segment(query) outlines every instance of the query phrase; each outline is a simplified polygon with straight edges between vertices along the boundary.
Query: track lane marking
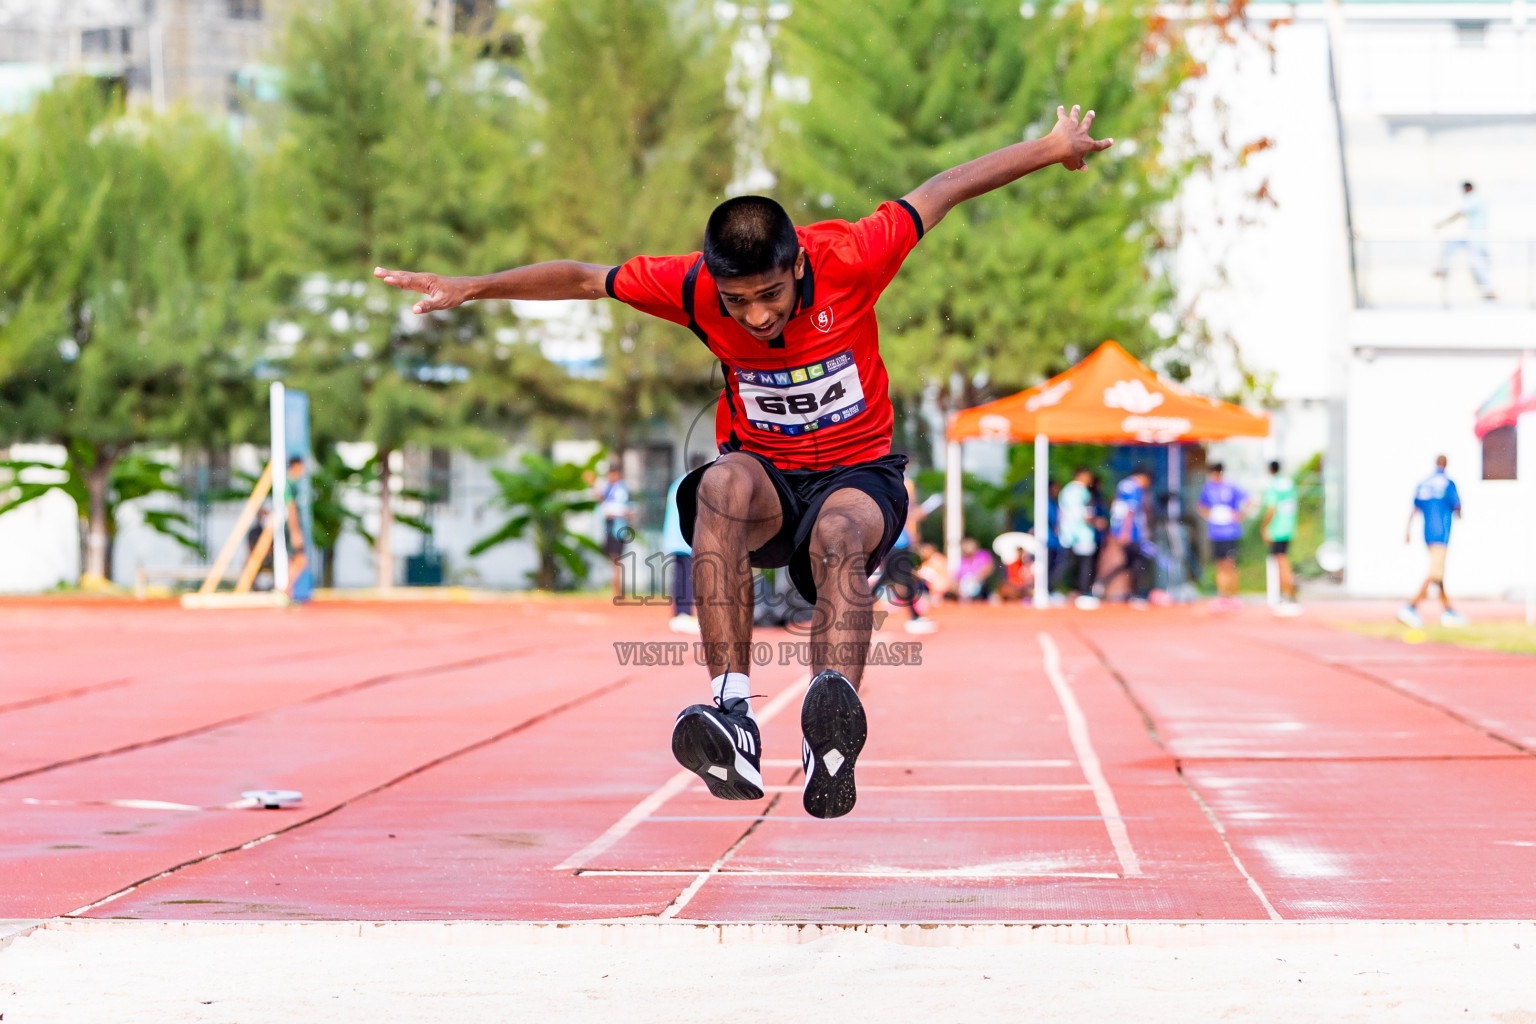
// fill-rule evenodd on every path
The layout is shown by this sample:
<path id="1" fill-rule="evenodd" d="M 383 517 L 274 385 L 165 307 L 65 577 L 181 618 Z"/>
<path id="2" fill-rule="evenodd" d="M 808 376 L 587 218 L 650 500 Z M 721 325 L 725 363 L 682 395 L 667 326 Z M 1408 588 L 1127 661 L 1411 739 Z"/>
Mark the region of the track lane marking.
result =
<path id="1" fill-rule="evenodd" d="M 886 760 L 861 758 L 858 763 L 863 768 L 1066 768 L 1076 767 L 1076 762 L 1070 759 L 1047 759 L 1011 760 L 1005 759 L 983 760 Z M 795 759 L 762 759 L 762 767 L 800 768 L 801 762 Z"/>
<path id="2" fill-rule="evenodd" d="M 395 682 L 459 671 L 501 661 L 512 660 L 543 653 L 548 645 L 537 644 L 492 653 L 463 660 L 386 673 L 276 705 L 258 708 L 178 731 L 11 772 L 0 776 L 0 784 L 6 783 L 63 768 L 167 744 L 308 705 L 323 703 L 365 690 Z"/>
<path id="3" fill-rule="evenodd" d="M 1070 686 L 1061 670 L 1060 651 L 1048 633 L 1041 632 L 1036 635 L 1043 652 L 1044 671 L 1064 711 L 1069 737 L 1084 775 L 1093 793 L 1124 876 L 1133 877 L 1143 874 L 1113 793 L 1103 773 L 1100 762 L 1089 736 L 1086 718 Z"/>
<path id="4" fill-rule="evenodd" d="M 1062 792 L 1083 791 L 1092 787 L 1085 783 L 1041 783 L 1037 785 L 1021 785 L 1013 786 L 1006 783 L 955 783 L 951 785 L 924 785 L 918 783 L 911 786 L 859 786 L 859 792 Z M 804 786 L 763 786 L 763 792 L 801 792 Z"/>
<path id="5" fill-rule="evenodd" d="M 1057 878 L 1113 880 L 1122 877 L 1116 872 L 1034 872 L 986 868 L 858 870 L 786 870 L 739 868 L 721 870 L 714 873 L 723 878 L 754 877 L 785 878 L 837 878 L 990 879 Z M 582 877 L 686 877 L 698 874 L 698 869 L 581 869 L 576 873 Z"/>
<path id="6" fill-rule="evenodd" d="M 691 770 L 681 769 L 658 788 L 640 801 L 596 839 L 554 866 L 554 870 L 567 871 L 579 869 L 592 859 L 608 850 L 673 798 L 688 788 L 698 777 Z M 767 723 L 793 701 L 809 685 L 809 673 L 784 688 L 755 716 L 760 726 Z M 800 767 L 800 761 L 792 761 L 785 764 Z"/>
<path id="7" fill-rule="evenodd" d="M 186 868 L 258 846 L 318 821 L 445 763 L 492 745 L 540 724 L 565 712 L 607 695 L 633 682 L 636 677 L 629 675 L 546 709 L 494 734 L 438 756 L 322 810 L 251 840 L 229 847 L 194 857 L 152 874 L 95 901 L 62 915 L 69 918 L 80 917 L 92 910 L 117 900 L 145 886 L 172 875 Z"/>
<path id="8" fill-rule="evenodd" d="M 1249 873 L 1229 838 L 1220 820 L 1184 772 L 1182 760 L 1173 756 L 1160 736 L 1150 713 L 1132 690 L 1128 682 L 1111 663 L 1103 649 L 1079 629 L 1073 631 L 1077 637 L 1095 656 L 1103 667 L 1119 685 L 1130 703 L 1141 717 L 1150 739 L 1174 760 L 1176 776 L 1202 812 L 1222 843 L 1231 861 L 1263 908 L 1271 921 L 1283 920 L 1254 877 Z"/>

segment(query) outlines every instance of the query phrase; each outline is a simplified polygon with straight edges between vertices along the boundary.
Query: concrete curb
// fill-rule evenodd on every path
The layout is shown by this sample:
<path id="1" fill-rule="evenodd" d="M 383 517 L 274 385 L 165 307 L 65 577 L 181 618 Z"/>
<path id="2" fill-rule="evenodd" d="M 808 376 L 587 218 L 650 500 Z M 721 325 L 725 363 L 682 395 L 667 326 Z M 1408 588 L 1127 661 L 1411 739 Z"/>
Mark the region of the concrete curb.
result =
<path id="1" fill-rule="evenodd" d="M 1316 947 L 1365 949 L 1424 948 L 1451 950 L 1495 946 L 1536 948 L 1536 921 L 1177 921 L 881 924 L 706 923 L 680 921 L 513 922 L 505 921 L 137 921 L 117 919 L 58 918 L 42 922 L 0 922 L 0 945 L 36 929 L 74 934 L 128 933 L 148 937 L 199 939 L 249 935 L 308 936 L 430 946 L 467 945 L 662 948 L 692 948 L 732 945 L 775 947 L 802 945 L 838 936 L 922 947 L 1055 946 L 1133 946 L 1145 948 L 1248 947 Z"/>

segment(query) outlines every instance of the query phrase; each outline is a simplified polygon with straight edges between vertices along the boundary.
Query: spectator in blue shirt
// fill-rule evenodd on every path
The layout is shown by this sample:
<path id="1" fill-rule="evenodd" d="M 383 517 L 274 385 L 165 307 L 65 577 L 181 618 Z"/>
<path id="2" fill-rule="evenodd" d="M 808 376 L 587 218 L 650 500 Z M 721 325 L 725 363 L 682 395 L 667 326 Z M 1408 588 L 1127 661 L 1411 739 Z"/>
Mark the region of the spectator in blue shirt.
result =
<path id="1" fill-rule="evenodd" d="M 1242 521 L 1249 508 L 1250 498 L 1242 489 L 1224 480 L 1224 466 L 1218 462 L 1208 466 L 1208 478 L 1202 489 L 1199 500 L 1199 514 L 1206 522 L 1212 555 L 1216 563 L 1216 580 L 1218 596 L 1212 606 L 1218 609 L 1242 607 L 1237 598 L 1238 579 L 1237 548 L 1243 532 Z"/>
<path id="2" fill-rule="evenodd" d="M 1436 470 L 1417 486 L 1404 543 L 1411 543 L 1414 517 L 1422 515 L 1425 541 L 1429 554 L 1428 573 L 1416 597 L 1399 611 L 1397 619 L 1412 628 L 1422 628 L 1423 621 L 1417 609 L 1418 604 L 1427 599 L 1432 583 L 1438 590 L 1443 609 L 1440 620 L 1441 626 L 1458 627 L 1466 624 L 1466 619 L 1453 609 L 1443 582 L 1447 547 L 1453 520 L 1461 517 L 1461 505 L 1455 483 L 1446 475 L 1447 459 L 1443 454 L 1436 459 Z"/>
<path id="3" fill-rule="evenodd" d="M 1129 575 L 1131 590 L 1128 602 L 1135 607 L 1144 607 L 1150 587 L 1152 559 L 1157 550 L 1151 541 L 1146 508 L 1151 481 L 1151 471 L 1144 467 L 1138 467 L 1117 486 L 1110 510 L 1110 535 L 1123 555 L 1123 561 L 1108 572 L 1094 585 L 1095 594 L 1101 596 L 1107 592 L 1109 584 L 1123 572 Z"/>

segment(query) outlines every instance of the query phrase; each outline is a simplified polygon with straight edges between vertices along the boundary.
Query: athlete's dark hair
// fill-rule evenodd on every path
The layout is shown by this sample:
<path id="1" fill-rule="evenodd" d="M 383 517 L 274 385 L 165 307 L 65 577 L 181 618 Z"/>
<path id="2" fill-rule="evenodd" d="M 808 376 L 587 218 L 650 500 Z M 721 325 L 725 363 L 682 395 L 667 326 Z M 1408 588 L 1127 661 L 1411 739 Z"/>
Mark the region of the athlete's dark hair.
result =
<path id="1" fill-rule="evenodd" d="M 1269 464 L 1269 471 L 1273 474 L 1278 474 L 1281 470 L 1281 463 L 1277 460 L 1272 460 Z"/>
<path id="2" fill-rule="evenodd" d="M 793 266 L 800 248 L 793 224 L 783 207 L 774 200 L 760 196 L 739 196 L 726 201 L 715 208 L 706 224 L 702 259 L 715 280 L 756 275 Z"/>
<path id="3" fill-rule="evenodd" d="M 1212 462 L 1207 468 L 1209 473 L 1220 474 L 1224 473 L 1224 465 L 1220 462 Z"/>

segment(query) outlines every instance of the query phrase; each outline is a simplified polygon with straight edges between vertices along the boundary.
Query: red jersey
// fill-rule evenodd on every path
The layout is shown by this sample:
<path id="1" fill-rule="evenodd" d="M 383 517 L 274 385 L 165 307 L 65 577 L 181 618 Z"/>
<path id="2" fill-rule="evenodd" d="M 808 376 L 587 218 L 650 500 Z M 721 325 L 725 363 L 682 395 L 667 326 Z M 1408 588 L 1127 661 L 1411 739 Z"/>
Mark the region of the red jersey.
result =
<path id="1" fill-rule="evenodd" d="M 894 414 L 888 393 L 888 375 L 879 353 L 876 302 L 924 231 L 919 215 L 905 200 L 883 203 L 873 214 L 854 223 L 833 220 L 795 229 L 807 259 L 794 310 L 780 337 L 765 343 L 741 328 L 727 312 L 700 253 L 660 257 L 636 256 L 608 273 L 607 294 L 642 311 L 689 327 L 723 364 L 725 381 L 716 415 L 716 439 L 721 451 L 745 449 L 765 456 L 782 469 L 824 469 L 872 460 L 889 453 Z"/>

